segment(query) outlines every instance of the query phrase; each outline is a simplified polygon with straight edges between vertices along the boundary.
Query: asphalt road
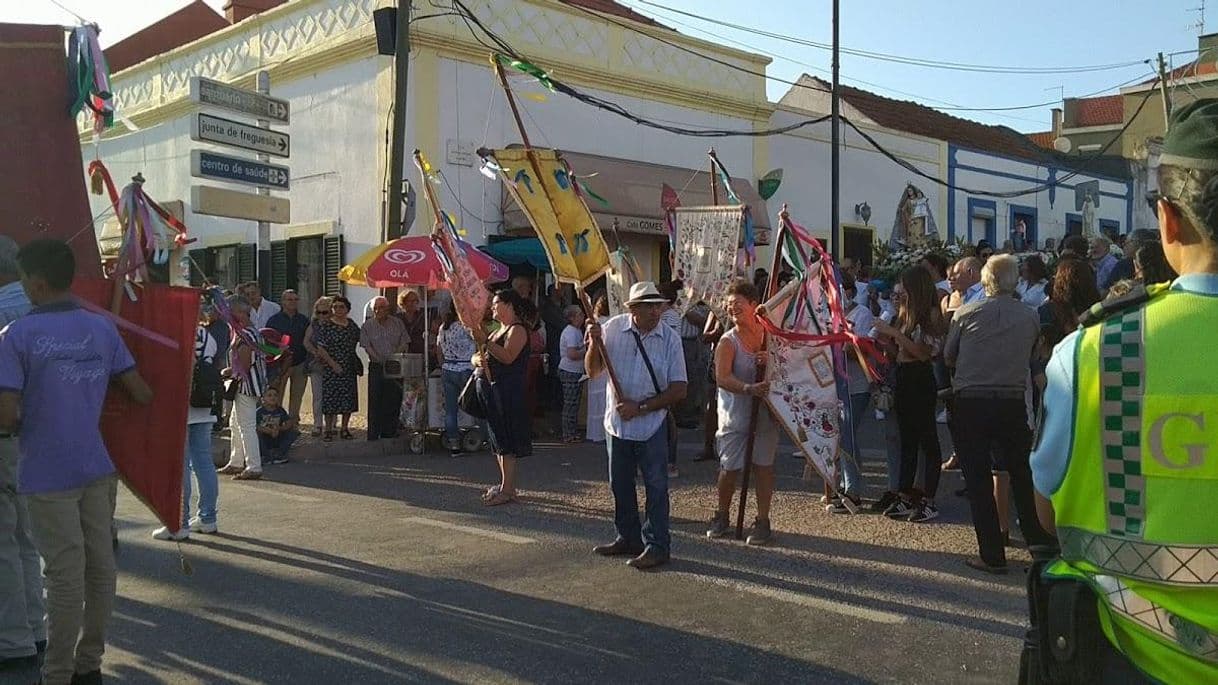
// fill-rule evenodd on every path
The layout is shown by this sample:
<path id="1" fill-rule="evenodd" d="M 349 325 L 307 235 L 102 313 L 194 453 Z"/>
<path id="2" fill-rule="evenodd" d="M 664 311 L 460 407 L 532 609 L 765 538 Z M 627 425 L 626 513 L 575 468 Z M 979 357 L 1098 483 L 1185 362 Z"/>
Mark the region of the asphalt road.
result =
<path id="1" fill-rule="evenodd" d="M 489 456 L 406 455 L 330 456 L 318 461 L 269 467 L 262 482 L 221 482 L 220 533 L 179 545 L 151 540 L 154 519 L 130 493 L 121 493 L 117 516 L 120 533 L 119 588 L 104 669 L 110 683 L 761 683 L 784 682 L 1007 683 L 1015 681 L 1024 618 L 1023 573 L 997 579 L 970 571 L 961 561 L 975 549 L 965 503 L 950 494 L 961 483 L 958 474 L 944 478 L 941 520 L 919 526 L 872 515 L 836 516 L 821 511 L 816 487 L 801 480 L 802 463 L 782 455 L 775 513 L 776 545 L 762 550 L 702 536 L 712 510 L 713 463 L 685 464 L 673 492 L 674 562 L 657 572 L 641 572 L 589 553 L 592 545 L 613 539 L 603 446 L 539 444 L 536 455 L 521 464 L 523 499 L 515 504 L 487 510 L 477 498 L 495 473 Z M 865 454 L 870 483 L 883 480 L 879 430 L 872 424 Z M 697 449 L 691 433 L 682 444 L 685 457 Z"/>

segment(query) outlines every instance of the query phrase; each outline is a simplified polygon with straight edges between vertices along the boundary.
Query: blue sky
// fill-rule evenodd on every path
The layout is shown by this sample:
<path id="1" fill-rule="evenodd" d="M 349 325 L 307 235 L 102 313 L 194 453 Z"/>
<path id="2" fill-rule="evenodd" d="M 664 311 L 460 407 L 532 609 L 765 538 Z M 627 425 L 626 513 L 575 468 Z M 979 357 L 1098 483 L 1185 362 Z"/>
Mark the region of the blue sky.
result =
<path id="1" fill-rule="evenodd" d="M 1187 10 L 1199 6 L 1202 0 L 1024 0 L 1017 2 L 942 0 L 899 2 L 892 0 L 841 0 L 841 44 L 848 48 L 957 63 L 1029 67 L 1067 67 L 1114 64 L 1154 58 L 1156 54 L 1196 49 L 1199 14 Z M 841 63 L 842 82 L 892 97 L 915 100 L 933 106 L 949 103 L 966 107 L 1006 107 L 1042 103 L 1072 96 L 1087 95 L 1151 73 L 1150 64 L 1087 73 L 1018 75 L 959 72 L 893 63 L 844 54 Z M 831 0 L 771 0 L 753 3 L 729 0 L 653 0 L 656 4 L 744 26 L 828 44 L 831 37 Z M 792 81 L 805 72 L 828 79 L 830 52 L 733 30 L 668 12 L 636 0 L 619 1 L 688 35 L 719 41 L 707 31 L 736 42 L 721 42 L 777 57 L 767 70 L 768 75 Z M 951 112 L 956 115 L 1027 132 L 1049 129 L 1051 105 L 1040 108 L 1008 112 Z M 1206 32 L 1218 32 L 1218 0 L 1209 0 Z M 789 88 L 788 84 L 770 81 L 769 97 L 776 100 Z M 1196 54 L 1173 56 L 1176 66 L 1189 62 Z"/>
<path id="2" fill-rule="evenodd" d="M 1197 41 L 1198 0 L 1023 0 L 1019 2 L 932 0 L 915 3 L 890 0 L 842 0 L 841 42 L 847 48 L 956 63 L 1029 67 L 1070 67 L 1117 64 L 1154 58 L 1156 53 L 1195 50 Z M 844 54 L 841 69 L 843 82 L 893 97 L 915 100 L 931 106 L 1006 107 L 1043 103 L 1102 91 L 1115 93 L 1115 85 L 1150 75 L 1151 66 L 1142 64 L 1103 71 L 1057 74 L 999 74 L 953 71 L 901 64 Z M 831 42 L 831 0 L 654 0 L 657 4 L 726 22 L 823 43 Z M 718 26 L 646 5 L 640 0 L 619 0 L 685 34 L 777 57 L 766 72 L 771 76 L 792 81 L 805 72 L 828 78 L 829 52 Z M 61 4 L 103 27 L 102 45 L 108 45 L 186 4 L 188 0 L 109 0 L 102 2 L 57 0 Z M 957 115 L 1026 132 L 1049 129 L 1050 106 L 1007 112 L 953 111 Z M 21 3 L 5 2 L 0 21 L 71 24 L 74 17 L 48 0 L 34 0 Z M 1210 0 L 1207 31 L 1218 32 L 1218 0 Z M 773 80 L 768 87 L 771 99 L 778 99 L 790 86 Z M 1191 53 L 1171 57 L 1177 66 L 1194 58 Z M 219 11 L 226 0 L 205 0 Z"/>

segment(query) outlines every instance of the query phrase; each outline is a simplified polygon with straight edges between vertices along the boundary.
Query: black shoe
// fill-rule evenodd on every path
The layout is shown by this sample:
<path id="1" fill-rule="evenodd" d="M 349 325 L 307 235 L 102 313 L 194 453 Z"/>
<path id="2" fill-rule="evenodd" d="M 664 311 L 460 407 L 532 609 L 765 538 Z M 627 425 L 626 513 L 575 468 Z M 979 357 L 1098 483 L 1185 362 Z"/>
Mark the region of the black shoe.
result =
<path id="1" fill-rule="evenodd" d="M 731 531 L 727 513 L 717 511 L 709 522 L 705 537 L 712 538 L 721 538 L 727 536 Z"/>
<path id="2" fill-rule="evenodd" d="M 610 544 L 600 545 L 593 548 L 593 553 L 603 556 L 619 556 L 626 555 L 635 556 L 641 554 L 644 550 L 642 543 L 632 543 L 623 539 L 619 539 Z"/>
<path id="3" fill-rule="evenodd" d="M 70 681 L 70 685 L 103 685 L 101 669 L 84 673 L 78 673 L 74 674 Z"/>
<path id="4" fill-rule="evenodd" d="M 881 498 L 871 505 L 870 510 L 875 513 L 884 513 L 891 505 L 897 501 L 898 497 L 896 493 L 889 491 L 884 493 Z"/>
<path id="5" fill-rule="evenodd" d="M 639 570 L 644 570 L 654 568 L 669 562 L 669 554 L 654 547 L 648 547 L 638 556 L 627 561 L 627 565 L 631 566 Z"/>
<path id="6" fill-rule="evenodd" d="M 971 568 L 991 574 L 996 575 L 1005 575 L 1008 571 L 1008 567 L 1006 564 L 998 565 L 992 565 L 979 558 L 972 558 L 965 560 L 965 564 Z"/>

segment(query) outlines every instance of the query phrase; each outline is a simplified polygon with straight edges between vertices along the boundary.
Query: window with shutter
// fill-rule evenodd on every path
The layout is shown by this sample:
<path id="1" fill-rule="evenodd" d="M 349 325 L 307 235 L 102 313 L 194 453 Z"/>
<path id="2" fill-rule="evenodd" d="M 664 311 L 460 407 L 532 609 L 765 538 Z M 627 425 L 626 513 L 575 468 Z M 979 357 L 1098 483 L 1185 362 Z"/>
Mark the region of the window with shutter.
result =
<path id="1" fill-rule="evenodd" d="M 239 283 L 244 283 L 256 280 L 257 274 L 257 246 L 254 244 L 244 244 L 237 246 L 238 278 Z"/>
<path id="2" fill-rule="evenodd" d="M 210 278 L 213 267 L 208 264 L 211 255 L 211 251 L 205 248 L 194 249 L 189 251 L 190 263 L 190 284 L 194 287 L 201 287 L 205 284 L 205 279 Z"/>
<path id="3" fill-rule="evenodd" d="M 344 285 L 338 278 L 338 274 L 344 264 L 344 245 L 342 235 L 328 236 L 323 238 L 324 283 L 325 294 L 332 296 L 346 294 Z"/>
<path id="4" fill-rule="evenodd" d="M 278 302 L 284 290 L 288 288 L 289 273 L 288 268 L 288 241 L 271 242 L 270 249 L 270 291 L 266 296 L 273 301 Z"/>

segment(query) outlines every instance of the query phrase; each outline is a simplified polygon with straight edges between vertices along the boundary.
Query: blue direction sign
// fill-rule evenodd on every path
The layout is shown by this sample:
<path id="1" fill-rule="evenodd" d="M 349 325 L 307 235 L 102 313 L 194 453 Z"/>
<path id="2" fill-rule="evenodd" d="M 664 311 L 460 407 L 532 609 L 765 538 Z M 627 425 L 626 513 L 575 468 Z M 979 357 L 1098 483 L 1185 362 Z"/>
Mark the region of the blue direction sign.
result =
<path id="1" fill-rule="evenodd" d="M 290 173 L 288 167 L 194 149 L 191 154 L 191 175 L 195 177 L 226 181 L 283 190 L 289 190 Z"/>

